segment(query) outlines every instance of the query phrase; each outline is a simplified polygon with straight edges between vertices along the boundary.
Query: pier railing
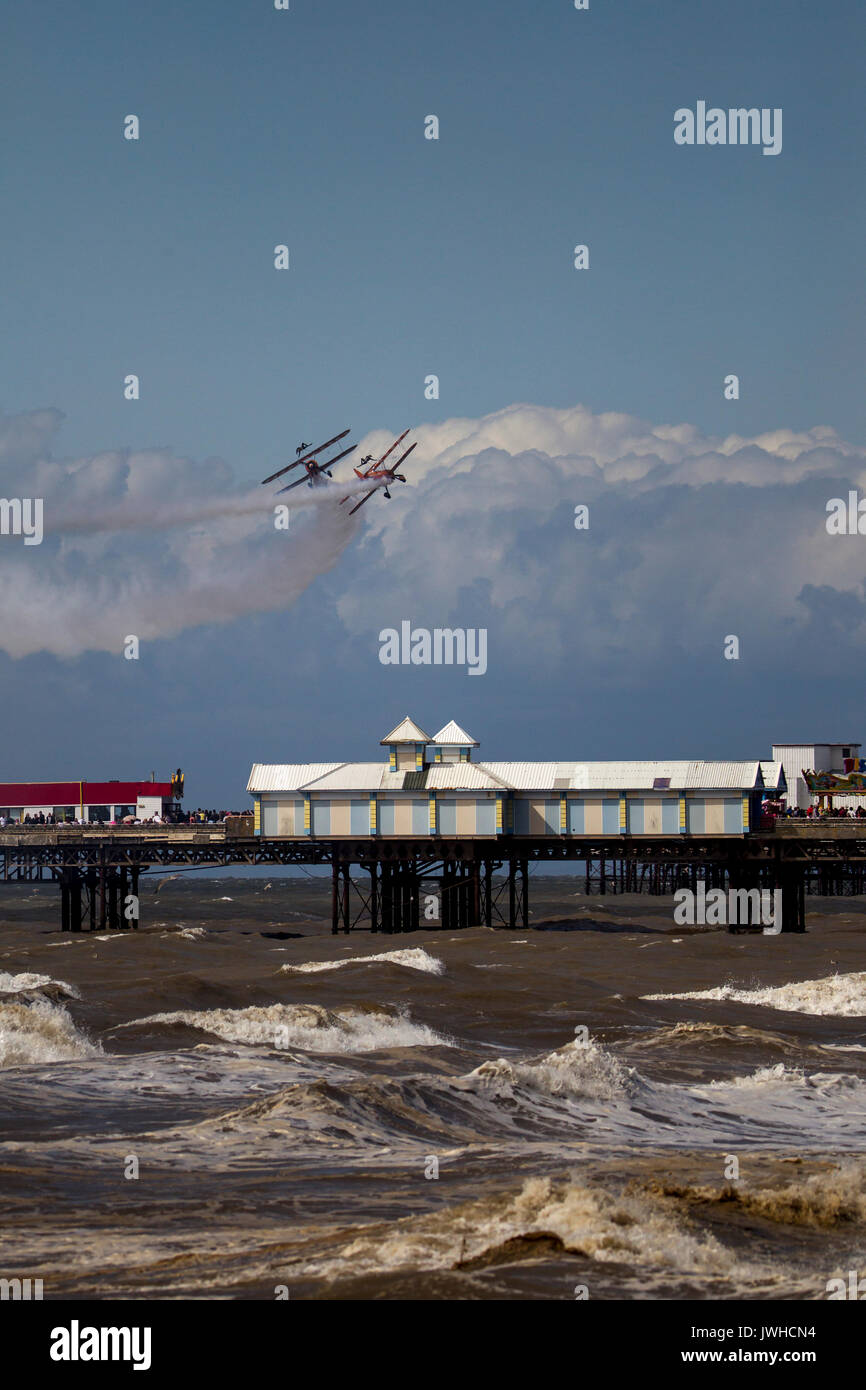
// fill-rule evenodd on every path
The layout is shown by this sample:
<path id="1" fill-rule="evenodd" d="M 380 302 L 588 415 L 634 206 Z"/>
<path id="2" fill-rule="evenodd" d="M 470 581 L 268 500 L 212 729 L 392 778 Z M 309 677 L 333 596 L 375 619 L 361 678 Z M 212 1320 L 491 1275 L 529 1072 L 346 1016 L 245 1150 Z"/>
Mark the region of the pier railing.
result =
<path id="1" fill-rule="evenodd" d="M 808 839 L 817 839 L 822 837 L 861 839 L 866 838 L 866 818 L 826 817 L 811 818 L 762 818 L 759 828 L 760 835 L 770 833 L 780 836 Z"/>

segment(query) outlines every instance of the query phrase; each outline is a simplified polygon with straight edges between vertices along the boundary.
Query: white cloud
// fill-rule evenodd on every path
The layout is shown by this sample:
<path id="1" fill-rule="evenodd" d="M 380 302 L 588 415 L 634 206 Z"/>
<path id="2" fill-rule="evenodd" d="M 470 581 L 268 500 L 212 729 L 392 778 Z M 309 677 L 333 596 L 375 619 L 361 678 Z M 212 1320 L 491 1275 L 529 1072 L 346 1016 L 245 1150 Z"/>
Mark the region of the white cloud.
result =
<path id="1" fill-rule="evenodd" d="M 866 490 L 866 451 L 849 444 L 824 425 L 808 431 L 775 430 L 755 438 L 705 436 L 692 424 L 656 425 L 622 414 L 594 415 L 583 407 L 561 410 L 518 404 L 479 420 L 451 420 L 419 428 L 412 487 L 396 489 L 390 505 L 370 510 L 360 553 L 365 565 L 363 594 L 348 588 L 337 608 L 348 630 L 358 632 L 374 612 L 381 626 L 407 617 L 424 626 L 491 624 L 491 668 L 535 663 L 547 670 L 573 665 L 583 679 L 602 669 L 639 671 L 663 666 L 681 653 L 720 654 L 726 634 L 749 632 L 751 660 L 795 653 L 797 639 L 811 623 L 814 605 L 798 598 L 808 585 L 825 586 L 825 608 L 835 592 L 848 613 L 852 593 L 861 605 L 866 563 L 866 537 L 829 537 L 825 527 L 825 501 L 850 485 Z M 578 502 L 590 505 L 590 530 L 574 531 L 573 510 Z M 853 642 L 863 638 L 862 621 L 848 628 Z"/>
<path id="2" fill-rule="evenodd" d="M 490 671 L 516 668 L 573 674 L 576 682 L 663 670 L 684 654 L 720 659 L 723 637 L 734 632 L 744 639 L 743 660 L 796 663 L 800 639 L 863 644 L 866 537 L 830 537 L 825 530 L 825 502 L 852 487 L 866 491 L 866 454 L 823 425 L 809 431 L 773 430 L 755 438 L 706 436 L 690 423 L 656 425 L 622 414 L 514 405 L 481 419 L 453 419 L 414 430 L 418 445 L 406 465 L 410 486 L 395 485 L 391 502 L 376 497 L 355 520 L 333 502 L 343 489 L 290 493 L 290 506 L 307 514 L 287 535 L 273 528 L 273 490 L 238 489 L 225 462 L 178 458 L 162 449 L 58 461 L 49 452 L 61 415 L 49 410 L 0 420 L 0 490 L 4 496 L 44 496 L 46 536 L 42 545 L 25 549 L 20 539 L 0 536 L 0 647 L 15 657 L 42 650 L 65 656 L 88 650 L 120 651 L 126 633 L 152 639 L 291 605 L 317 576 L 331 569 L 360 530 L 361 540 L 337 592 L 337 612 L 348 634 L 375 650 L 373 634 L 405 617 L 422 626 L 488 626 Z M 362 439 L 358 453 L 382 453 L 395 436 L 383 428 Z M 573 529 L 574 506 L 590 505 L 590 530 Z"/>
<path id="3" fill-rule="evenodd" d="M 120 653 L 127 634 L 150 640 L 174 635 L 199 624 L 228 622 L 246 614 L 284 609 L 336 562 L 357 531 L 357 521 L 306 488 L 291 495 L 292 523 L 288 532 L 274 528 L 274 489 L 239 490 L 226 464 L 216 459 L 197 462 L 160 450 L 109 453 L 58 462 L 48 451 L 61 419 L 59 412 L 45 411 L 17 417 L 0 417 L 0 490 L 3 496 L 44 498 L 44 539 L 41 545 L 25 546 L 21 537 L 0 536 L 0 648 L 16 658 L 43 650 L 66 658 L 92 649 Z"/>

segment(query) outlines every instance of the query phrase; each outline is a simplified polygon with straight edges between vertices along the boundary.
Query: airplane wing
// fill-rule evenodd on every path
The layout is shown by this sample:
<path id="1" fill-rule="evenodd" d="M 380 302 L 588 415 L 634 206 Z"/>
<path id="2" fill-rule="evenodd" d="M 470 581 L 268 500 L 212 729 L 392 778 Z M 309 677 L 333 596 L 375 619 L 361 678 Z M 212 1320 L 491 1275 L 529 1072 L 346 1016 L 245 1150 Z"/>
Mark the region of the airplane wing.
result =
<path id="1" fill-rule="evenodd" d="M 320 465 L 321 469 L 327 470 L 356 449 L 358 445 L 354 444 L 339 453 L 333 458 Z"/>
<path id="2" fill-rule="evenodd" d="M 371 463 L 366 471 L 367 475 L 379 469 L 393 449 L 399 445 L 409 432 L 408 427 L 392 444 L 380 458 L 373 463 Z"/>
<path id="3" fill-rule="evenodd" d="M 417 441 L 415 441 L 401 456 L 393 466 L 392 472 L 395 472 L 402 464 L 417 445 Z"/>
<path id="4" fill-rule="evenodd" d="M 279 490 L 278 491 L 277 495 L 281 495 L 281 494 L 305 483 L 309 480 L 306 474 Z"/>
<path id="5" fill-rule="evenodd" d="M 416 446 L 418 441 L 415 441 L 400 457 L 390 470 L 386 470 L 387 476 L 380 481 L 377 486 L 371 487 L 359 503 L 351 509 L 349 515 L 354 514 L 373 493 L 386 484 L 389 479 L 408 457 Z M 350 494 L 341 499 L 341 504 L 350 499 L 355 494 Z M 364 476 L 369 478 L 372 474 L 369 468 Z M 405 437 L 407 430 L 401 438 Z"/>
<path id="6" fill-rule="evenodd" d="M 373 487 L 350 511 L 349 515 L 353 514 L 363 506 L 365 502 L 371 498 L 378 489 Z"/>
<path id="7" fill-rule="evenodd" d="M 301 457 L 262 480 L 263 485 L 275 480 L 286 472 L 302 464 L 336 443 L 350 433 L 350 428 L 340 433 L 316 448 L 309 451 Z"/>
<path id="8" fill-rule="evenodd" d="M 312 474 L 303 476 L 278 491 L 278 495 L 283 492 L 290 490 L 302 483 L 310 480 L 310 475 L 314 484 L 322 475 L 326 474 L 331 467 L 357 448 L 357 443 L 343 451 L 332 459 L 316 467 Z"/>
<path id="9" fill-rule="evenodd" d="M 303 461 L 299 459 L 279 470 L 262 481 L 262 485 L 266 484 L 273 481 L 287 472 L 301 464 Z"/>

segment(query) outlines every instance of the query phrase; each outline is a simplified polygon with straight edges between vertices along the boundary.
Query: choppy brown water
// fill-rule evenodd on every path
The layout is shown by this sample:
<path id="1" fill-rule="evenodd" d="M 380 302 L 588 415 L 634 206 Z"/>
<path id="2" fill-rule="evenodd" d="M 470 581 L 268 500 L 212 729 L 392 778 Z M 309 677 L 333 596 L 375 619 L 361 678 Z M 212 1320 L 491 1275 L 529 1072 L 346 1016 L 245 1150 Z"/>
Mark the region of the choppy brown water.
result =
<path id="1" fill-rule="evenodd" d="M 583 897 L 573 880 L 536 880 L 532 930 L 330 936 L 328 888 L 308 880 L 206 881 L 175 880 L 142 896 L 143 928 L 108 938 L 60 934 L 55 890 L 47 885 L 4 889 L 0 904 L 0 1276 L 43 1278 L 45 1298 L 273 1297 L 279 1285 L 293 1298 L 571 1298 L 582 1284 L 593 1298 L 825 1298 L 828 1279 L 866 1271 L 866 979 L 863 947 L 866 912 L 857 900 L 809 900 L 806 936 L 760 937 L 675 927 L 666 899 Z M 732 1157 L 739 1161 L 739 1180 L 725 1177 Z M 709 991 L 718 997 L 649 999 Z"/>

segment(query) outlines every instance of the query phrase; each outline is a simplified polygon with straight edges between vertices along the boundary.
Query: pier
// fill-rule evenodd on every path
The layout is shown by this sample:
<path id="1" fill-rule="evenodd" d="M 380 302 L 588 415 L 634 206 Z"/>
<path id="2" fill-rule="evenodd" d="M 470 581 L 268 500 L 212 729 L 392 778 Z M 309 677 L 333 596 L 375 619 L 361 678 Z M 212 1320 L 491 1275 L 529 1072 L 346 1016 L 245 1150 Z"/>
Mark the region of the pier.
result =
<path id="1" fill-rule="evenodd" d="M 380 836 L 338 838 L 255 836 L 252 817 L 238 816 L 220 825 L 137 827 L 11 827 L 0 831 L 0 883 L 55 881 L 60 888 L 60 928 L 71 931 L 136 929 L 140 919 L 140 875 L 155 870 L 260 867 L 329 866 L 332 886 L 332 929 L 335 933 L 363 929 L 391 934 L 436 927 L 452 930 L 475 925 L 529 930 L 531 872 L 536 865 L 581 863 L 586 894 L 640 893 L 671 894 L 682 888 L 781 890 L 783 932 L 806 930 L 806 898 L 813 895 L 854 895 L 866 892 L 866 822 L 782 821 L 743 836 L 538 836 L 489 839 L 482 837 L 418 839 Z"/>

